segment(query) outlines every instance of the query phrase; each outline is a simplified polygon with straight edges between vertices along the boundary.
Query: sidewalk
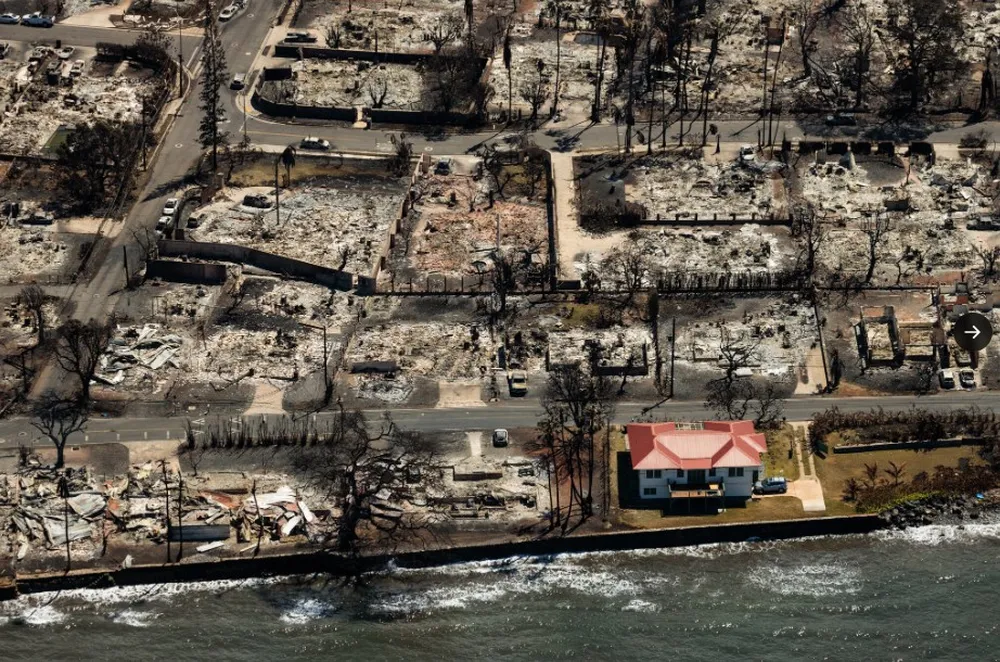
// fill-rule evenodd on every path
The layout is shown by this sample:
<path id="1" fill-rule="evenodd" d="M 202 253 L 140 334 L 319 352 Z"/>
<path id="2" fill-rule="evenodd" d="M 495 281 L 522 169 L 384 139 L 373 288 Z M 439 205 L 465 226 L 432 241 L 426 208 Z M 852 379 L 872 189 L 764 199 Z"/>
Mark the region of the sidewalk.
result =
<path id="1" fill-rule="evenodd" d="M 550 152 L 554 192 L 554 209 L 558 238 L 559 279 L 579 279 L 582 275 L 577 263 L 583 261 L 588 253 L 597 254 L 596 259 L 611 249 L 622 239 L 613 233 L 603 236 L 590 235 L 581 229 L 578 222 L 575 202 L 576 194 L 576 184 L 573 173 L 573 163 L 574 153 Z"/>
<path id="2" fill-rule="evenodd" d="M 802 443 L 796 438 L 795 447 L 795 453 L 798 464 L 799 474 L 799 479 L 789 483 L 789 494 L 798 498 L 802 501 L 804 512 L 825 512 L 826 507 L 821 484 L 816 474 L 815 459 L 811 452 L 808 456 L 808 473 L 806 473 L 803 452 Z M 799 422 L 790 424 L 797 431 L 802 431 L 804 440 L 808 438 L 808 423 Z"/>
<path id="3" fill-rule="evenodd" d="M 59 25 L 102 28 L 116 28 L 119 26 L 114 25 L 111 20 L 111 15 L 124 15 L 132 5 L 133 0 L 124 0 L 117 4 L 100 6 L 85 12 L 68 17 L 59 21 Z"/>

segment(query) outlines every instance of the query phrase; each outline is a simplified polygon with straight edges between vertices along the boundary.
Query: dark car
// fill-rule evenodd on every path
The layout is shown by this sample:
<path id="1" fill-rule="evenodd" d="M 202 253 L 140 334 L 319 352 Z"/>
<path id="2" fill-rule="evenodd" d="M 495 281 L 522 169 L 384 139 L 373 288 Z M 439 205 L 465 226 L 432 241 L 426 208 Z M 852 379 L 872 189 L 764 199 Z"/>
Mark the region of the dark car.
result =
<path id="1" fill-rule="evenodd" d="M 307 32 L 291 31 L 286 34 L 284 41 L 288 43 L 317 43 L 317 37 Z"/>
<path id="2" fill-rule="evenodd" d="M 783 477 L 769 477 L 755 483 L 753 490 L 755 494 L 783 494 L 787 492 L 787 480 Z"/>

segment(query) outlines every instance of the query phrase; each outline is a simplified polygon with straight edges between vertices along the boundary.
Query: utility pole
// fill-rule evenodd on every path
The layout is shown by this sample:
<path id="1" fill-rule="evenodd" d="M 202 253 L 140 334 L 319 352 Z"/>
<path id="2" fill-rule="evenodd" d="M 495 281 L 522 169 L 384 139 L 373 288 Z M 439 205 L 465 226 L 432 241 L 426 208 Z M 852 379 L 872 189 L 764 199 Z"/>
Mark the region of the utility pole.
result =
<path id="1" fill-rule="evenodd" d="M 165 518 L 167 534 L 166 538 L 167 550 L 167 561 L 168 563 L 172 562 L 170 535 L 170 527 L 169 516 L 170 500 L 168 478 L 165 460 L 161 460 L 161 466 L 163 473 L 163 480 L 166 494 L 165 495 Z"/>
<path id="2" fill-rule="evenodd" d="M 130 274 L 128 265 L 128 261 L 127 246 L 123 246 L 123 257 L 124 261 L 125 281 L 125 287 L 128 288 L 130 280 Z"/>
<path id="3" fill-rule="evenodd" d="M 178 470 L 179 485 L 177 501 L 178 522 L 179 540 L 179 549 L 177 557 L 177 562 L 181 561 L 183 554 L 183 525 L 182 521 L 183 515 L 183 478 L 179 465 Z"/>
<path id="4" fill-rule="evenodd" d="M 280 225 L 280 204 L 279 181 L 279 168 L 280 156 L 275 159 L 275 190 L 276 212 L 276 226 Z"/>
<path id="5" fill-rule="evenodd" d="M 674 378 L 676 338 L 676 318 L 672 318 L 671 345 L 671 354 L 670 377 L 670 398 L 674 398 Z"/>
<path id="6" fill-rule="evenodd" d="M 69 508 L 68 504 L 69 492 L 69 488 L 65 471 L 59 476 L 58 487 L 59 493 L 64 501 L 64 528 L 66 555 L 66 572 L 68 573 L 71 569 L 71 558 L 69 528 Z"/>

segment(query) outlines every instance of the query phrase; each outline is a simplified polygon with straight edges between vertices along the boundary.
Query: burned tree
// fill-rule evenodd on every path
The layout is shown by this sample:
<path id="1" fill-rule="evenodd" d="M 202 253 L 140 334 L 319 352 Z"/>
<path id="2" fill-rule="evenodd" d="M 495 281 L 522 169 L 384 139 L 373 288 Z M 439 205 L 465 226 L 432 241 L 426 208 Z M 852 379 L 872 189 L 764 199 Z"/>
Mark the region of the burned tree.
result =
<path id="1" fill-rule="evenodd" d="M 86 403 L 90 401 L 90 386 L 99 365 L 100 359 L 111 339 L 113 322 L 103 323 L 94 320 L 84 323 L 74 319 L 63 325 L 59 331 L 59 341 L 55 347 L 55 356 L 60 367 L 78 379 L 80 388 L 78 395 L 79 402 Z"/>
<path id="2" fill-rule="evenodd" d="M 861 228 L 867 240 L 868 267 L 862 284 L 867 285 L 872 282 L 881 252 L 888 238 L 889 233 L 894 229 L 894 225 L 888 215 L 882 212 L 873 212 L 868 214 L 862 224 Z"/>
<path id="3" fill-rule="evenodd" d="M 328 427 L 322 434 L 325 438 L 322 447 L 301 451 L 296 458 L 297 468 L 318 488 L 341 503 L 341 511 L 330 543 L 341 553 L 357 555 L 365 548 L 395 549 L 399 544 L 420 541 L 431 534 L 427 516 L 404 511 L 394 504 L 409 503 L 414 483 L 432 483 L 437 472 L 436 454 L 433 445 L 421 436 L 400 431 L 387 415 L 376 429 L 361 411 L 347 411 L 342 405 L 336 414 L 329 419 Z"/>
<path id="4" fill-rule="evenodd" d="M 1000 262 L 1000 247 L 984 247 L 977 244 L 972 244 L 973 251 L 980 260 L 982 264 L 982 275 L 984 280 L 990 281 L 995 280 L 997 273 L 997 267 Z"/>
<path id="5" fill-rule="evenodd" d="M 134 124 L 100 119 L 92 123 L 79 125 L 58 148 L 56 166 L 62 180 L 62 185 L 70 194 L 81 210 L 89 211 L 113 200 L 124 190 L 129 188 L 134 180 L 135 162 L 140 144 L 141 129 Z"/>
<path id="6" fill-rule="evenodd" d="M 545 64 L 543 60 L 539 59 L 536 63 L 536 68 L 537 74 L 535 78 L 527 81 L 524 81 L 519 88 L 519 97 L 531 107 L 530 122 L 534 123 L 538 116 L 539 111 L 551 94 L 548 77 L 544 74 Z"/>
<path id="7" fill-rule="evenodd" d="M 752 417 L 758 427 L 769 427 L 779 423 L 783 410 L 783 404 L 774 382 L 739 374 L 742 370 L 760 361 L 759 352 L 760 340 L 744 334 L 731 335 L 724 326 L 720 331 L 720 358 L 725 375 L 706 384 L 707 391 L 706 408 L 712 410 L 716 416 L 728 420 L 743 420 Z"/>
<path id="8" fill-rule="evenodd" d="M 795 12 L 797 20 L 796 28 L 796 34 L 802 65 L 804 78 L 809 78 L 812 74 L 812 58 L 816 49 L 816 43 L 814 37 L 816 31 L 822 18 L 822 11 L 814 8 L 815 2 L 811 0 L 799 0 Z"/>
<path id="9" fill-rule="evenodd" d="M 826 239 L 826 231 L 812 204 L 804 204 L 796 207 L 793 212 L 792 234 L 799 239 L 801 249 L 798 260 L 799 267 L 811 280 L 815 276 L 817 265 L 817 258 L 821 247 Z"/>
<path id="10" fill-rule="evenodd" d="M 56 461 L 54 466 L 58 469 L 64 467 L 64 453 L 65 447 L 70 437 L 84 428 L 88 419 L 87 409 L 77 400 L 65 398 L 59 395 L 54 390 L 46 390 L 32 408 L 33 418 L 30 423 L 54 444 L 56 451 Z"/>
<path id="11" fill-rule="evenodd" d="M 910 113 L 918 111 L 930 95 L 930 91 L 948 82 L 964 70 L 965 64 L 957 47 L 962 42 L 964 35 L 961 5 L 955 0 L 889 0 L 886 10 L 887 20 L 885 26 L 887 56 L 893 68 L 893 92 L 899 111 Z"/>
<path id="12" fill-rule="evenodd" d="M 555 493 L 552 524 L 561 522 L 563 532 L 567 531 L 576 512 L 580 524 L 593 514 L 593 491 L 595 477 L 599 470 L 604 477 L 608 473 L 609 452 L 601 446 L 608 441 L 598 433 L 606 429 L 614 415 L 615 407 L 613 386 L 608 378 L 591 374 L 579 366 L 559 368 L 551 372 L 542 402 L 545 413 L 539 425 L 541 447 L 545 450 L 548 464 L 553 473 L 551 486 Z M 559 495 L 563 479 L 568 480 L 569 497 L 564 514 Z"/>
<path id="13" fill-rule="evenodd" d="M 876 25 L 872 10 L 862 1 L 850 3 L 841 13 L 840 23 L 842 39 L 847 48 L 847 53 L 850 60 L 850 82 L 853 86 L 855 94 L 854 103 L 855 108 L 861 108 L 866 101 L 866 91 L 870 84 L 872 57 L 878 36 L 875 29 Z"/>
<path id="14" fill-rule="evenodd" d="M 393 147 L 393 153 L 389 160 L 388 167 L 389 171 L 396 176 L 402 176 L 407 174 L 410 168 L 410 162 L 413 156 L 413 146 L 411 142 L 407 141 L 405 132 L 400 134 L 390 134 L 390 142 Z"/>
<path id="15" fill-rule="evenodd" d="M 216 18 L 215 3 L 211 0 L 204 0 L 203 7 L 205 17 L 202 62 L 202 86 L 200 94 L 200 108 L 203 114 L 199 126 L 199 140 L 203 148 L 211 150 L 211 165 L 214 173 L 218 168 L 218 149 L 229 141 L 228 133 L 219 127 L 226 119 L 226 112 L 221 93 L 222 87 L 228 83 L 228 74 L 225 56 L 225 52 Z"/>
<path id="16" fill-rule="evenodd" d="M 643 247 L 637 240 L 630 238 L 608 254 L 601 262 L 601 270 L 604 275 L 603 279 L 605 283 L 613 284 L 614 288 L 620 291 L 623 297 L 619 304 L 620 314 L 635 307 L 637 296 L 651 285 L 650 269 L 646 253 Z"/>
<path id="17" fill-rule="evenodd" d="M 449 15 L 436 22 L 429 32 L 424 35 L 424 40 L 429 42 L 433 45 L 435 54 L 440 54 L 445 47 L 460 37 L 464 28 L 462 19 L 456 15 Z"/>
<path id="18" fill-rule="evenodd" d="M 41 345 L 44 341 L 46 326 L 45 313 L 44 308 L 46 301 L 46 296 L 41 287 L 36 284 L 31 284 L 23 287 L 17 295 L 17 303 L 22 306 L 33 316 L 36 329 L 36 344 Z"/>

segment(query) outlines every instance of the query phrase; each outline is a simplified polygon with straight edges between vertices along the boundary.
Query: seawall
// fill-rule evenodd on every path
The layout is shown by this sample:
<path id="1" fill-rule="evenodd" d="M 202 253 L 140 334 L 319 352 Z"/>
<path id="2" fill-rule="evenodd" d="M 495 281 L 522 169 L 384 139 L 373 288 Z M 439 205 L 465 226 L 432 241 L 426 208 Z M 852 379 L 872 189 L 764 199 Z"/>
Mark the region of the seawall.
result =
<path id="1" fill-rule="evenodd" d="M 767 522 L 727 524 L 556 537 L 504 543 L 456 547 L 350 559 L 332 553 L 315 551 L 257 557 L 190 561 L 179 564 L 141 565 L 109 571 L 85 570 L 16 576 L 13 582 L 0 583 L 0 600 L 14 599 L 18 594 L 85 588 L 95 589 L 132 585 L 189 582 L 320 573 L 342 576 L 383 568 L 391 563 L 397 567 L 418 568 L 465 562 L 497 560 L 510 557 L 687 546 L 715 543 L 742 542 L 752 539 L 775 540 L 831 535 L 864 534 L 885 528 L 888 524 L 875 514 L 854 516 L 815 518 Z"/>

